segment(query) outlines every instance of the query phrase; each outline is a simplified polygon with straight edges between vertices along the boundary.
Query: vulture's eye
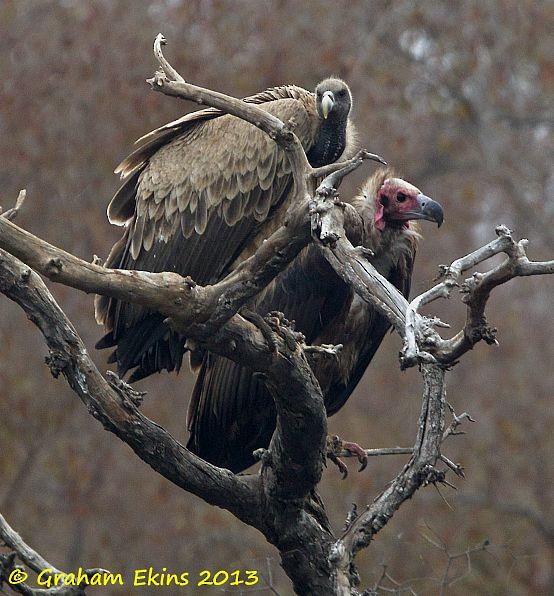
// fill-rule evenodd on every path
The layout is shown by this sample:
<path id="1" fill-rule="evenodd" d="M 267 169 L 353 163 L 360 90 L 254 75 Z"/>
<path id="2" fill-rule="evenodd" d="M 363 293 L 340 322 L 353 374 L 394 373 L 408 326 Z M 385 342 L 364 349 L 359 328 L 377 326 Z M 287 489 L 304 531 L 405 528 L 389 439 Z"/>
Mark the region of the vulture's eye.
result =
<path id="1" fill-rule="evenodd" d="M 344 97 L 346 94 L 345 90 L 341 90 L 336 94 L 340 97 Z"/>
<path id="2" fill-rule="evenodd" d="M 398 192 L 396 198 L 398 203 L 399 202 L 403 202 L 407 199 L 407 195 L 406 194 L 402 192 Z"/>

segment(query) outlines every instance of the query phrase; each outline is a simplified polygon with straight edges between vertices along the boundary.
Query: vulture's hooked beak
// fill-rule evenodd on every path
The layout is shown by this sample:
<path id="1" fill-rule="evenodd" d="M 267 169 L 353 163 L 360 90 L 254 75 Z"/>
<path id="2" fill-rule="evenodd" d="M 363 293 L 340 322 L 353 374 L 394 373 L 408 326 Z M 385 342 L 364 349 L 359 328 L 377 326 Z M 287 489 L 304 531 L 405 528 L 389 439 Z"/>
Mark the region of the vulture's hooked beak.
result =
<path id="1" fill-rule="evenodd" d="M 417 209 L 406 214 L 411 219 L 423 219 L 435 222 L 439 227 L 442 225 L 444 218 L 443 210 L 441 205 L 427 196 L 420 193 L 416 198 L 417 204 Z"/>
<path id="2" fill-rule="evenodd" d="M 324 119 L 327 119 L 328 115 L 332 110 L 334 106 L 335 102 L 334 96 L 331 91 L 326 91 L 323 95 L 321 103 L 321 108 Z"/>

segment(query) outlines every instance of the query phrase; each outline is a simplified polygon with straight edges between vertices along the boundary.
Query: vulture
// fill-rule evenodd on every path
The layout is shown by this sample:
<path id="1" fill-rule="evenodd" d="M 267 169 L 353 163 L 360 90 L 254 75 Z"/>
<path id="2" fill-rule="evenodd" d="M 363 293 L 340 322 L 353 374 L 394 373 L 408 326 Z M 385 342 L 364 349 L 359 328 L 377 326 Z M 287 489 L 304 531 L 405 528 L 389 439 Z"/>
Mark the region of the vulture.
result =
<path id="1" fill-rule="evenodd" d="M 312 367 L 321 387 L 328 416 L 333 415 L 343 406 L 360 380 L 390 326 L 388 321 L 360 297 L 338 277 L 316 246 L 309 245 L 257 296 L 249 307 L 262 316 L 274 310 L 282 312 L 288 320 L 294 320 L 296 330 L 302 332 L 309 344 L 344 344 L 337 358 L 318 358 Z M 191 433 L 187 447 L 205 460 L 238 473 L 254 463 L 253 451 L 268 446 L 275 428 L 276 416 L 274 402 L 261 377 L 248 368 L 212 353 L 205 353 L 189 407 L 188 426 Z M 369 260 L 381 275 L 385 276 L 406 298 L 409 293 L 413 266 L 419 236 L 416 225 L 411 220 L 426 219 L 441 225 L 443 218 L 442 208 L 413 185 L 396 176 L 392 170 L 380 168 L 367 181 L 352 202 L 360 216 L 361 224 L 358 230 L 352 230 L 349 238 L 353 245 L 366 247 L 373 253 Z"/>
<path id="2" fill-rule="evenodd" d="M 153 131 L 137 141 L 142 144 L 115 169 L 125 179 L 107 208 L 110 223 L 126 226 L 123 236 L 113 247 L 106 262 L 107 267 L 155 272 L 170 271 L 189 276 L 200 285 L 214 284 L 226 275 L 281 224 L 294 194 L 290 163 L 286 154 L 269 136 L 251 124 L 213 108 L 194 112 Z M 353 154 L 354 132 L 350 119 L 352 99 L 349 87 L 341 79 L 329 78 L 316 85 L 315 93 L 293 85 L 271 88 L 245 99 L 286 122 L 294 118 L 296 133 L 313 167 L 323 166 Z M 105 327 L 105 335 L 97 344 L 97 348 L 115 347 L 108 362 L 116 362 L 121 376 L 132 370 L 129 381 L 135 381 L 162 370 L 179 370 L 185 350 L 185 338 L 169 329 L 162 315 L 145 308 L 98 295 L 95 300 L 96 321 Z"/>

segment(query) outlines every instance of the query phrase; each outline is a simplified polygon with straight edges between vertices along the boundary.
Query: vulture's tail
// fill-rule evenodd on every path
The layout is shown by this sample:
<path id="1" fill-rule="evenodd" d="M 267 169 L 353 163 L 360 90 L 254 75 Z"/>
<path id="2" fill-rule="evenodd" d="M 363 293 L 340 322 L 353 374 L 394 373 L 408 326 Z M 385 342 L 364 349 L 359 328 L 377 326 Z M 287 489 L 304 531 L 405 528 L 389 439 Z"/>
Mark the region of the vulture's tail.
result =
<path id="1" fill-rule="evenodd" d="M 242 471 L 254 463 L 253 451 L 259 448 L 267 448 L 274 432 L 276 416 L 274 402 L 261 377 L 248 368 L 243 367 L 230 360 L 207 352 L 205 356 L 194 390 L 189 408 L 188 423 L 191 434 L 187 446 L 191 451 L 212 464 L 229 469 L 235 473 Z"/>
<path id="2" fill-rule="evenodd" d="M 117 363 L 119 377 L 125 376 L 129 370 L 135 369 L 128 378 L 131 383 L 163 370 L 171 371 L 180 369 L 185 351 L 184 338 L 178 334 L 171 331 L 164 322 L 164 317 L 157 313 L 149 313 L 132 327 L 125 329 L 115 340 L 112 332 L 107 333 L 95 344 L 97 349 L 116 347 L 108 359 L 108 363 Z"/>

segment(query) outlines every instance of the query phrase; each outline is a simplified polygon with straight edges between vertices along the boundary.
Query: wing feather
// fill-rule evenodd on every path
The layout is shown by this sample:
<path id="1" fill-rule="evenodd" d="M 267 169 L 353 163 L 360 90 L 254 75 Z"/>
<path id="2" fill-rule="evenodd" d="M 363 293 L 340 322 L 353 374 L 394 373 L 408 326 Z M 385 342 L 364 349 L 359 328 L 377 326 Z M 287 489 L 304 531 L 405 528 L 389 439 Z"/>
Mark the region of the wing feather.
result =
<path id="1" fill-rule="evenodd" d="M 178 208 L 178 190 L 175 186 L 173 189 L 172 187 L 165 203 L 163 203 L 165 211 L 165 217 L 168 221 L 174 214 Z"/>
<path id="2" fill-rule="evenodd" d="M 208 209 L 207 199 L 205 193 L 201 193 L 198 197 L 195 222 L 195 232 L 200 235 L 204 234 L 207 225 Z"/>
<path id="3" fill-rule="evenodd" d="M 233 362 L 207 353 L 205 357 L 191 400 L 188 424 L 192 434 L 186 446 L 192 451 L 201 454 L 202 458 L 216 465 L 229 469 L 234 472 L 240 472 L 254 463 L 253 451 L 261 445 L 268 445 L 275 426 L 275 411 L 271 396 L 260 378 L 254 375 L 251 370 L 240 366 Z M 209 397 L 216 393 L 219 399 L 215 402 Z M 221 429 L 225 429 L 225 434 L 221 434 Z"/>
<path id="4" fill-rule="evenodd" d="M 145 230 L 143 234 L 143 246 L 146 251 L 151 250 L 154 242 L 156 231 L 156 227 L 150 224 Z"/>
<path id="5" fill-rule="evenodd" d="M 108 209 L 108 218 L 111 223 L 117 225 L 124 225 L 127 221 L 133 217 L 135 206 L 135 195 L 140 171 L 137 171 L 128 177 L 115 194 L 110 203 Z"/>
<path id="6" fill-rule="evenodd" d="M 181 225 L 181 230 L 183 235 L 187 240 L 191 237 L 194 230 L 195 223 L 194 219 L 189 211 L 182 212 L 180 217 Z"/>
<path id="7" fill-rule="evenodd" d="M 146 220 L 146 215 L 142 213 L 135 218 L 131 240 L 131 245 L 130 252 L 133 259 L 137 261 L 140 252 L 143 246 L 143 233 Z"/>

